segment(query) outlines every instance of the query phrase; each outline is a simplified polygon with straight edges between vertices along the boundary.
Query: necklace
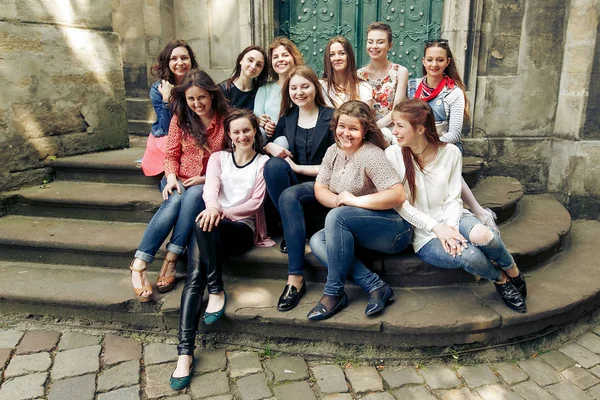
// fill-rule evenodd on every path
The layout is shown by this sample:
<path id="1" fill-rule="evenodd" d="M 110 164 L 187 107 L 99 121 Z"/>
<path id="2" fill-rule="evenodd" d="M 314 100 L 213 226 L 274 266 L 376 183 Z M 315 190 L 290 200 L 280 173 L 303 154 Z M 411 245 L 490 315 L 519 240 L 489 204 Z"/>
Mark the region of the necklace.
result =
<path id="1" fill-rule="evenodd" d="M 423 154 L 428 148 L 430 143 L 428 141 L 427 145 L 423 151 L 419 153 L 412 153 L 416 156 L 419 156 Z"/>

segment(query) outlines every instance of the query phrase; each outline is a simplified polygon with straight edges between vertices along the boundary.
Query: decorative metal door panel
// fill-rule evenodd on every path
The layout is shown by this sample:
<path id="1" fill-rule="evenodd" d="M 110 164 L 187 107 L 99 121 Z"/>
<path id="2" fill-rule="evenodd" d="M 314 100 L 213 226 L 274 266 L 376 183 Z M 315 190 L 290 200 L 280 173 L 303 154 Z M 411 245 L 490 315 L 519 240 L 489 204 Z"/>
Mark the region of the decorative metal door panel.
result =
<path id="1" fill-rule="evenodd" d="M 279 34 L 288 37 L 298 46 L 304 57 L 305 62 L 314 69 L 319 77 L 322 75 L 324 53 L 329 38 L 338 35 L 346 36 L 354 46 L 358 67 L 365 65 L 369 59 L 365 49 L 366 37 L 366 28 L 371 22 L 378 21 L 388 23 L 393 29 L 393 47 L 387 58 L 408 68 L 411 77 L 421 76 L 421 60 L 424 43 L 429 39 L 440 38 L 443 7 L 443 0 L 277 0 L 279 4 Z"/>

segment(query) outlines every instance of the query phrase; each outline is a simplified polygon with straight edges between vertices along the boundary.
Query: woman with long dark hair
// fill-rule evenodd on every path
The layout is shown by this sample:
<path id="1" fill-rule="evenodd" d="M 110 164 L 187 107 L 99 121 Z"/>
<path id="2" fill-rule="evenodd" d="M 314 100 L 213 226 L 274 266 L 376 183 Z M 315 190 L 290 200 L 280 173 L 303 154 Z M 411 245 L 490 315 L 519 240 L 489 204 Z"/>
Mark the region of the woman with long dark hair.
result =
<path id="1" fill-rule="evenodd" d="M 225 120 L 224 124 L 227 135 L 222 151 L 213 153 L 208 162 L 203 198 L 199 200 L 203 210 L 197 215 L 194 236 L 189 245 L 188 271 L 181 299 L 178 357 L 177 366 L 170 380 L 172 389 L 179 390 L 189 385 L 194 362 L 194 344 L 199 322 L 204 286 L 208 287 L 209 297 L 203 320 L 206 325 L 212 325 L 224 315 L 227 299 L 222 280 L 222 260 L 225 255 L 241 254 L 255 246 L 266 247 L 276 244 L 266 236 L 266 224 L 262 206 L 265 195 L 264 166 L 269 158 L 263 153 L 261 137 L 257 117 L 249 110 L 233 110 Z"/>
<path id="2" fill-rule="evenodd" d="M 351 44 L 348 39 L 342 36 L 336 36 L 329 40 L 324 55 L 324 67 L 323 76 L 321 83 L 327 103 L 334 108 L 338 108 L 344 103 L 351 100 L 359 100 L 364 102 L 371 106 L 373 102 L 373 95 L 371 86 L 366 82 L 360 80 L 357 74 L 357 70 L 354 52 Z"/>
<path id="3" fill-rule="evenodd" d="M 266 83 L 268 77 L 267 56 L 264 50 L 258 46 L 247 46 L 238 56 L 236 62 L 236 66 L 230 78 L 218 84 L 220 89 L 228 100 L 231 107 L 241 109 L 253 110 L 256 96 L 258 89 Z"/>
<path id="4" fill-rule="evenodd" d="M 422 261 L 439 268 L 454 269 L 461 268 L 474 275 L 482 277 L 494 282 L 497 291 L 506 305 L 514 311 L 526 312 L 525 298 L 527 294 L 526 281 L 499 235 L 463 207 L 461 199 L 462 179 L 462 154 L 455 145 L 441 141 L 435 125 L 434 112 L 426 102 L 419 99 L 413 99 L 404 102 L 395 107 L 392 118 L 394 123 L 393 132 L 399 145 L 386 148 L 386 155 L 404 183 L 408 198 L 400 210 L 400 214 L 415 227 L 413 247 L 417 255 Z"/>
<path id="5" fill-rule="evenodd" d="M 166 143 L 166 139 L 172 115 L 169 105 L 171 92 L 174 86 L 181 83 L 185 75 L 190 69 L 198 67 L 192 48 L 184 40 L 172 40 L 165 47 L 158 57 L 157 62 L 151 70 L 159 79 L 150 87 L 150 99 L 156 115 L 156 120 L 152 125 L 150 134 L 147 141 L 145 153 L 141 164 L 144 175 L 153 176 L 163 173 L 163 165 Z"/>
<path id="6" fill-rule="evenodd" d="M 170 124 L 164 165 L 165 175 L 160 182 L 160 186 L 163 202 L 149 223 L 130 267 L 132 271 L 132 282 L 136 296 L 141 303 L 152 300 L 152 286 L 147 282 L 146 271 L 147 267 L 153 260 L 161 245 L 172 230 L 171 238 L 167 246 L 167 253 L 160 272 L 157 285 L 160 292 L 170 291 L 174 287 L 176 262 L 179 255 L 183 254 L 192 230 L 194 218 L 201 210 L 201 199 L 208 160 L 212 153 L 221 149 L 224 138 L 224 130 L 223 121 L 228 112 L 226 99 L 206 72 L 196 69 L 188 72 L 181 83 L 172 89 L 172 105 L 173 117 Z"/>

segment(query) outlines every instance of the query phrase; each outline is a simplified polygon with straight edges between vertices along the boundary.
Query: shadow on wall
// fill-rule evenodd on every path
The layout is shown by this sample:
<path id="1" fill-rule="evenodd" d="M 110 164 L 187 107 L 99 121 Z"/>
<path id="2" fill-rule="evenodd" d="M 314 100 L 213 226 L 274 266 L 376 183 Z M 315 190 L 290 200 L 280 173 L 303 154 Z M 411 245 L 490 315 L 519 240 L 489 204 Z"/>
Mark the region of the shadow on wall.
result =
<path id="1" fill-rule="evenodd" d="M 0 171 L 0 191 L 28 184 L 42 183 L 38 180 L 47 173 L 47 162 L 50 158 L 128 146 L 126 107 L 119 39 L 112 31 L 110 0 L 38 0 L 34 1 L 15 1 L 2 9 L 0 16 L 0 84 L 3 89 L 0 93 L 0 156 L 3 161 Z"/>

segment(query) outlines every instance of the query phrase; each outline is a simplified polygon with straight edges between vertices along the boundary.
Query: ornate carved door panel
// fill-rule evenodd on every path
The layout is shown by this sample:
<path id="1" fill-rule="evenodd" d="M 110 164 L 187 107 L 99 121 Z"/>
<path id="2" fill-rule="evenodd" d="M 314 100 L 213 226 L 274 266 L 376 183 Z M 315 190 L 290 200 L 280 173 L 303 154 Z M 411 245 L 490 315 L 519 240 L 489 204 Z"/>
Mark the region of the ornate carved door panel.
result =
<path id="1" fill-rule="evenodd" d="M 408 68 L 412 77 L 421 76 L 420 62 L 424 43 L 429 39 L 440 37 L 443 6 L 443 0 L 276 0 L 279 4 L 279 34 L 289 37 L 300 49 L 306 61 L 321 77 L 325 47 L 330 38 L 337 35 L 346 36 L 354 46 L 358 67 L 368 63 L 368 56 L 365 50 L 366 28 L 372 21 L 381 21 L 389 24 L 393 31 L 393 47 L 389 54 L 389 59 Z"/>

